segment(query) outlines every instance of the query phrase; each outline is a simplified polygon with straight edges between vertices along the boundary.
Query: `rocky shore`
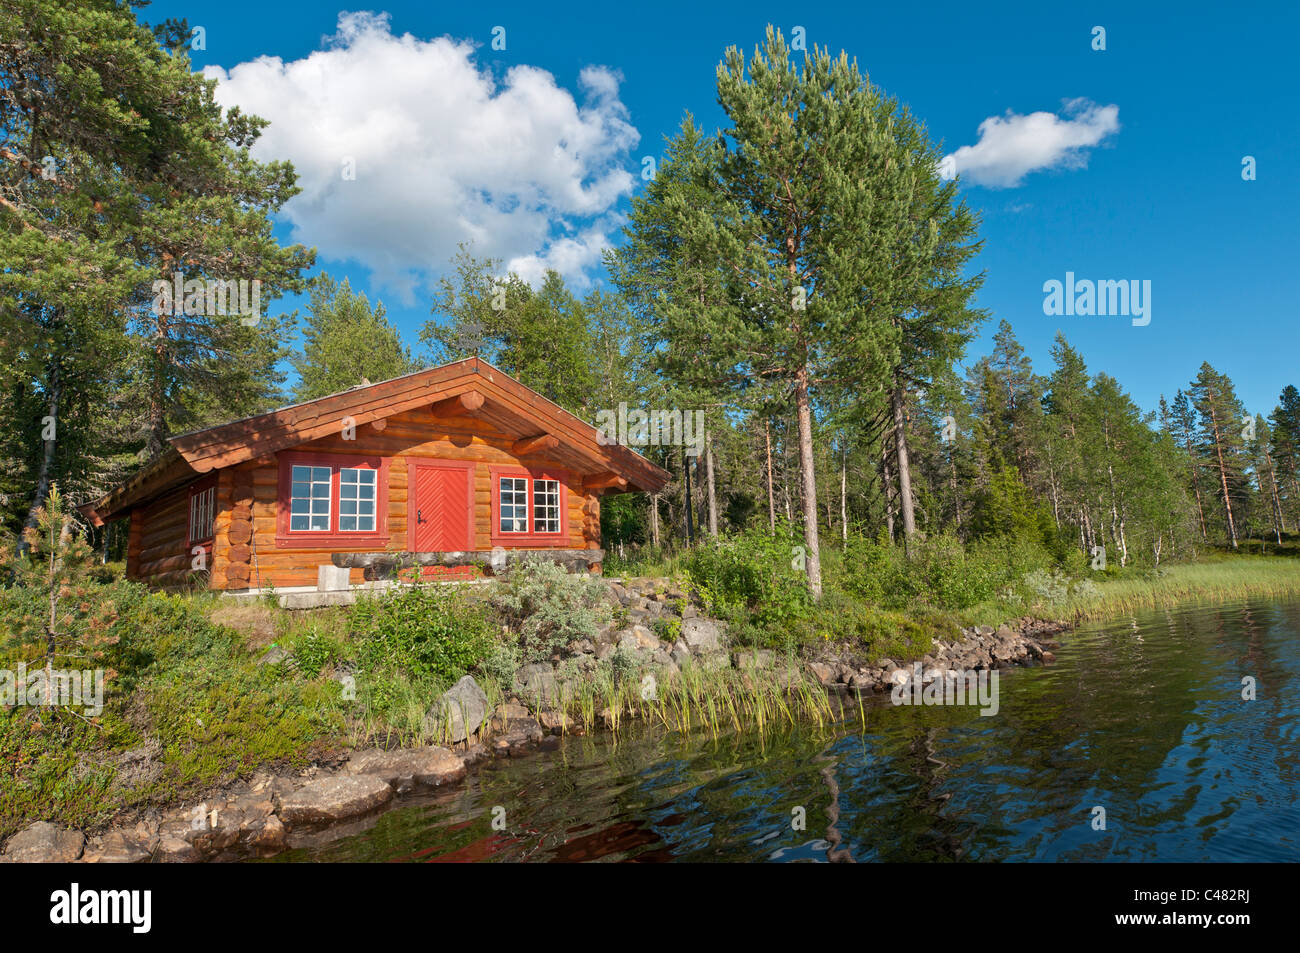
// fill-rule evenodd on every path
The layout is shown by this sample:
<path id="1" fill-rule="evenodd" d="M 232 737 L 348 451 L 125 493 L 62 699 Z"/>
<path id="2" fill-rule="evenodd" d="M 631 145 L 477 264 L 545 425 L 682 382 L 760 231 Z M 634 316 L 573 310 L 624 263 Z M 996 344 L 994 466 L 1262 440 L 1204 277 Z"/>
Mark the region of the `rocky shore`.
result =
<path id="1" fill-rule="evenodd" d="M 1026 617 L 997 627 L 983 626 L 962 630 L 960 639 L 952 642 L 935 641 L 934 650 L 920 658 L 897 662 L 887 658 L 870 663 L 847 652 L 826 651 L 807 663 L 808 671 L 828 690 L 884 693 L 912 678 L 918 661 L 928 679 L 932 673 L 940 677 L 946 671 L 964 672 L 990 670 L 1037 664 L 1049 664 L 1056 659 L 1053 650 L 1060 645 L 1054 637 L 1071 628 L 1070 624 Z"/>
<path id="2" fill-rule="evenodd" d="M 702 617 L 681 589 L 662 580 L 632 579 L 608 583 L 616 618 L 593 639 L 572 643 L 546 663 L 526 664 L 515 673 L 514 695 L 494 708 L 474 678 L 467 675 L 430 706 L 429 719 L 446 731 L 450 745 L 389 750 L 363 749 L 318 762 L 304 771 L 261 772 L 208 795 L 201 803 L 146 810 L 90 836 L 40 821 L 18 832 L 4 846 L 0 862 L 167 862 L 228 861 L 271 856 L 291 848 L 317 845 L 362 831 L 396 801 L 461 782 L 478 761 L 559 747 L 561 734 L 578 731 L 564 711 L 573 679 L 618 653 L 637 669 L 670 678 L 685 665 L 728 666 L 754 671 L 775 667 L 776 654 L 767 650 L 730 650 L 722 623 Z M 983 626 L 963 631 L 961 640 L 936 643 L 932 652 L 918 660 L 861 659 L 848 650 L 824 650 L 802 661 L 804 671 L 830 692 L 863 696 L 882 694 L 913 677 L 917 660 L 928 677 L 947 670 L 978 671 L 1050 663 L 1058 643 L 1052 638 L 1070 626 L 1026 617 L 998 627 Z"/>

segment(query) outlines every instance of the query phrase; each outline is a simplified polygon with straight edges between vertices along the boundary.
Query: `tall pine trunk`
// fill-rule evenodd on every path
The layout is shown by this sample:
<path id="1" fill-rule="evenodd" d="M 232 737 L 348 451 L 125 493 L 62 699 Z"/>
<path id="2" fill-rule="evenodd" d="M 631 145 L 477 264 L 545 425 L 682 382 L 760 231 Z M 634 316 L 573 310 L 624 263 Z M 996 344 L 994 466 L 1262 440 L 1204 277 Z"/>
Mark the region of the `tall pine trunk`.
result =
<path id="1" fill-rule="evenodd" d="M 765 418 L 767 489 L 768 496 L 770 529 L 774 535 L 775 529 L 775 497 L 773 485 L 773 475 L 772 448 L 770 428 L 770 418 Z"/>
<path id="2" fill-rule="evenodd" d="M 47 392 L 48 427 L 51 435 L 49 439 L 44 440 L 43 451 L 38 469 L 33 498 L 24 526 L 28 529 L 36 528 L 38 520 L 38 511 L 45 504 L 53 478 L 54 459 L 56 450 L 59 407 L 62 388 L 58 360 L 52 360 L 49 366 L 49 388 Z M 47 424 L 43 420 L 42 425 L 43 433 Z M 19 549 L 25 552 L 25 545 Z"/>
<path id="3" fill-rule="evenodd" d="M 1194 452 L 1190 432 L 1186 438 L 1186 447 L 1189 457 L 1193 486 L 1198 509 L 1199 524 L 1203 539 L 1208 539 L 1205 520 L 1204 512 L 1199 484 L 1199 475 L 1195 460 Z"/>
<path id="4" fill-rule="evenodd" d="M 840 508 L 842 539 L 846 544 L 848 540 L 847 521 L 846 482 L 846 459 L 847 453 L 846 448 L 841 446 L 841 485 Z"/>
<path id="5" fill-rule="evenodd" d="M 888 538 L 892 544 L 895 537 L 895 516 L 893 482 L 893 474 L 890 464 L 887 445 L 884 449 L 882 464 L 886 520 Z"/>
<path id="6" fill-rule="evenodd" d="M 814 464 L 811 409 L 807 368 L 800 368 L 796 378 L 795 395 L 797 417 L 801 486 L 803 493 L 804 538 L 806 548 L 805 561 L 809 587 L 815 599 L 820 599 L 822 592 L 818 522 L 816 507 L 816 484 Z"/>
<path id="7" fill-rule="evenodd" d="M 912 554 L 913 539 L 916 530 L 915 526 L 914 503 L 912 498 L 909 455 L 906 437 L 902 386 L 895 386 L 892 397 L 895 445 L 899 483 L 899 494 L 903 525 L 905 553 L 909 559 Z"/>
<path id="8" fill-rule="evenodd" d="M 1281 535 L 1285 530 L 1285 523 L 1278 488 L 1275 468 L 1266 444 L 1263 448 L 1265 460 L 1268 466 L 1271 489 L 1271 509 L 1274 515 L 1274 526 L 1278 545 L 1282 542 Z"/>
<path id="9" fill-rule="evenodd" d="M 718 522 L 714 459 L 712 451 L 711 436 L 706 430 L 705 443 L 705 470 L 707 490 L 708 524 L 710 537 L 718 537 Z"/>
<path id="10" fill-rule="evenodd" d="M 684 475 L 684 492 L 686 540 L 688 547 L 693 543 L 694 534 L 691 483 L 690 474 L 690 458 L 683 447 L 682 456 Z"/>
<path id="11" fill-rule="evenodd" d="M 1238 545 L 1234 516 L 1232 510 L 1226 473 L 1226 465 L 1223 457 L 1221 441 L 1217 418 L 1212 405 L 1210 409 L 1212 431 L 1220 474 L 1225 510 L 1232 548 L 1237 549 Z"/>

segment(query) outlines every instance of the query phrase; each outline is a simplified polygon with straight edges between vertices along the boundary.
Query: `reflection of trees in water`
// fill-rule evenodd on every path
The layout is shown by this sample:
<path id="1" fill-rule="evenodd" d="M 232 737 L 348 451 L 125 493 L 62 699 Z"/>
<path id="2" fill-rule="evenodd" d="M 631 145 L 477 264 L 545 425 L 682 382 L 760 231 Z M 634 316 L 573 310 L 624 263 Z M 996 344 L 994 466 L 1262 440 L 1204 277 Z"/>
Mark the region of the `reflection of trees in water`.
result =
<path id="1" fill-rule="evenodd" d="M 1293 793 L 1298 780 L 1293 733 L 1294 703 L 1286 695 L 1286 688 L 1298 675 L 1294 649 L 1295 634 L 1300 631 L 1300 602 L 1291 601 L 1244 607 L 1238 612 L 1226 611 L 1218 615 L 1220 645 L 1238 655 L 1239 669 L 1232 684 L 1227 685 L 1228 703 L 1241 712 L 1230 720 L 1237 729 L 1225 739 L 1231 748 L 1242 753 L 1245 769 L 1255 771 L 1257 762 L 1269 763 L 1276 770 L 1281 786 Z M 1243 700 L 1241 677 L 1254 677 L 1256 698 L 1252 701 Z M 1261 802 L 1264 795 L 1249 791 Z M 1261 718 L 1255 708 L 1266 714 Z"/>
<path id="2" fill-rule="evenodd" d="M 976 831 L 976 825 L 948 820 L 944 811 L 952 797 L 952 792 L 940 792 L 952 765 L 939 757 L 936 741 L 943 729 L 928 725 L 913 739 L 908 749 L 912 757 L 913 773 L 919 783 L 913 800 L 913 809 L 918 816 L 930 818 L 930 828 L 926 846 L 945 859 L 959 860 L 967 851 L 963 835 Z"/>
<path id="3" fill-rule="evenodd" d="M 787 805 L 815 805 L 825 797 L 822 779 L 806 768 L 805 756 L 826 738 L 809 726 L 717 737 L 689 736 L 633 727 L 617 736 L 603 735 L 571 739 L 563 751 L 491 763 L 480 772 L 481 805 L 506 805 L 510 840 L 499 845 L 507 852 L 498 859 L 525 860 L 666 860 L 680 853 L 733 857 L 765 833 L 792 834 Z"/>
<path id="4" fill-rule="evenodd" d="M 828 843 L 827 860 L 833 863 L 840 862 L 857 863 L 848 847 L 842 847 L 843 836 L 838 827 L 840 816 L 840 789 L 835 772 L 838 765 L 838 760 L 830 758 L 822 751 L 813 760 L 819 762 L 826 762 L 819 772 L 829 792 L 829 802 L 825 811 L 828 820 L 825 839 Z"/>

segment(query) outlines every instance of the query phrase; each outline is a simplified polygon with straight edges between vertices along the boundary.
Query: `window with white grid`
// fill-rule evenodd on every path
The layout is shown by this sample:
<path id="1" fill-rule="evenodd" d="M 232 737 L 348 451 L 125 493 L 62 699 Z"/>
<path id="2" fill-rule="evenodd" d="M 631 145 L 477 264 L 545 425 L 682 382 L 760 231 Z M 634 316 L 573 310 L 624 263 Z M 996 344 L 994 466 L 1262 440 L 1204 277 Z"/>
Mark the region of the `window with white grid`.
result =
<path id="1" fill-rule="evenodd" d="M 561 529 L 560 512 L 560 485 L 557 480 L 537 479 L 533 481 L 533 532 L 538 533 L 559 533 Z"/>
<path id="2" fill-rule="evenodd" d="M 326 532 L 330 531 L 330 515 L 332 467 L 293 465 L 292 470 L 290 524 L 291 531 Z"/>
<path id="3" fill-rule="evenodd" d="M 373 469 L 351 468 L 341 468 L 340 474 L 339 527 L 340 532 L 373 532 L 376 527 L 376 473 Z"/>
<path id="4" fill-rule="evenodd" d="M 528 507 L 527 478 L 504 477 L 500 479 L 500 531 L 504 533 L 526 533 L 528 529 Z"/>

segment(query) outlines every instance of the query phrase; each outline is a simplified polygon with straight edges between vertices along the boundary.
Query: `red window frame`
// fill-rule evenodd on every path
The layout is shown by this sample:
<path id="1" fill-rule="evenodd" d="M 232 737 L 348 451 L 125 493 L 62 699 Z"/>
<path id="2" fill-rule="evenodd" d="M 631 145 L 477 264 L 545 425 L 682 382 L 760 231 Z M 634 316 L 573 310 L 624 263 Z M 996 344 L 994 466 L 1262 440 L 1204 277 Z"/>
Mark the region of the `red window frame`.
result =
<path id="1" fill-rule="evenodd" d="M 568 512 L 567 471 L 546 467 L 531 468 L 504 466 L 494 466 L 489 468 L 491 480 L 491 541 L 494 546 L 529 544 L 540 546 L 568 545 Z M 500 528 L 500 479 L 511 478 L 527 478 L 528 524 L 530 529 L 525 533 L 502 532 Z M 534 481 L 540 479 L 558 481 L 560 490 L 560 528 L 558 532 L 540 533 L 533 530 L 533 505 Z"/>
<path id="2" fill-rule="evenodd" d="M 206 552 L 210 552 L 215 536 L 216 501 L 215 490 L 217 481 L 215 474 L 197 481 L 190 486 L 187 502 L 187 551 L 196 546 L 203 546 Z M 212 495 L 212 512 L 213 522 L 212 531 L 201 537 L 194 537 L 194 497 L 209 491 Z"/>
<path id="3" fill-rule="evenodd" d="M 390 459 L 378 455 L 321 453 L 297 451 L 278 454 L 278 480 L 276 544 L 278 548 L 324 548 L 340 546 L 385 548 L 389 540 L 388 523 L 388 478 Z M 290 530 L 292 478 L 293 465 L 331 467 L 330 526 L 329 531 Z M 340 510 L 340 468 L 369 468 L 376 471 L 376 528 L 372 531 L 342 531 L 338 530 Z"/>

